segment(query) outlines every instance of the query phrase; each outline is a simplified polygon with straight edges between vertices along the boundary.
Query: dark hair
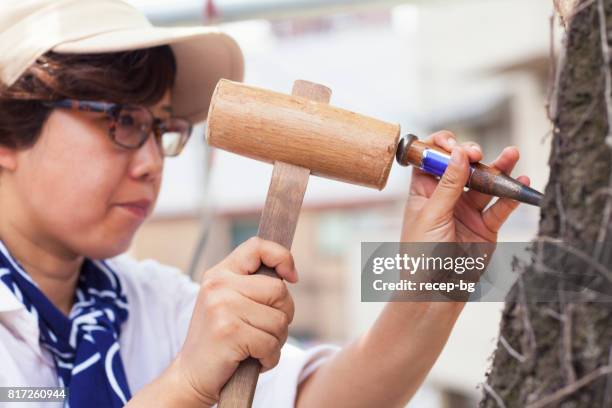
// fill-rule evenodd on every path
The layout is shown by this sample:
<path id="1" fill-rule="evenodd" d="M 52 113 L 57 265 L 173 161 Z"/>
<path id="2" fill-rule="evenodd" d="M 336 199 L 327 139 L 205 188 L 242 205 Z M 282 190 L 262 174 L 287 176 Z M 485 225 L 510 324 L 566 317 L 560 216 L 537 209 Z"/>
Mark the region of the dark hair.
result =
<path id="1" fill-rule="evenodd" d="M 146 105 L 153 105 L 161 99 L 166 91 L 173 86 L 176 74 L 176 62 L 171 48 L 167 45 L 123 52 L 91 54 L 61 54 L 50 51 L 38 58 L 11 87 L 0 87 L 0 145 L 12 148 L 27 148 L 35 144 L 44 123 L 51 112 L 51 108 L 45 106 L 41 101 L 65 99 L 95 100 Z"/>

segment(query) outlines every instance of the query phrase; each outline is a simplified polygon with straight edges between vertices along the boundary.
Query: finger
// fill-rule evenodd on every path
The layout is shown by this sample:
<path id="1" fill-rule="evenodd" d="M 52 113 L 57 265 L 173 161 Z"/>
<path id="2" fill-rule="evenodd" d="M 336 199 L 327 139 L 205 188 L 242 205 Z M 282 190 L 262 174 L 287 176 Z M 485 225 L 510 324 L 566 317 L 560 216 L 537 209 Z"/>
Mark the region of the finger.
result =
<path id="1" fill-rule="evenodd" d="M 419 195 L 429 198 L 435 189 L 439 181 L 437 177 L 420 169 L 416 166 L 412 168 L 412 174 L 410 186 L 410 193 L 413 195 Z M 432 134 L 425 138 L 423 142 L 429 145 L 438 147 L 445 151 L 450 152 L 453 147 L 457 145 L 456 136 L 451 132 L 447 130 L 443 130 Z"/>
<path id="2" fill-rule="evenodd" d="M 443 130 L 438 132 L 437 132 L 430 135 L 424 139 L 424 143 L 440 147 L 445 150 L 450 152 L 453 147 L 457 145 L 457 140 L 455 134 L 447 130 Z"/>
<path id="3" fill-rule="evenodd" d="M 262 330 L 260 330 L 248 324 L 243 322 L 243 326 L 240 331 L 241 335 L 240 343 L 246 349 L 242 352 L 250 356 L 259 360 L 262 366 L 262 370 L 266 370 L 272 368 L 278 363 L 280 356 L 280 350 L 282 345 L 277 338 Z"/>
<path id="4" fill-rule="evenodd" d="M 292 298 L 285 282 L 276 278 L 265 275 L 251 275 L 247 276 L 232 274 L 227 276 L 228 286 L 255 302 L 272 307 L 281 311 L 286 314 L 289 319 L 289 324 L 292 320 L 294 315 L 294 302 Z"/>
<path id="5" fill-rule="evenodd" d="M 495 160 L 489 166 L 495 168 L 505 174 L 510 175 L 520 157 L 519 150 L 513 146 L 505 148 Z M 493 198 L 493 196 L 479 192 L 475 190 L 471 190 L 467 192 L 467 196 L 470 202 L 472 202 L 474 206 L 478 211 L 482 211 L 489 203 Z"/>
<path id="6" fill-rule="evenodd" d="M 238 306 L 237 313 L 242 320 L 252 326 L 276 337 L 282 345 L 286 341 L 288 333 L 289 317 L 282 311 L 266 305 L 258 303 L 242 295 Z"/>
<path id="7" fill-rule="evenodd" d="M 425 139 L 425 143 L 439 147 L 448 152 L 450 152 L 457 143 L 456 136 L 452 132 L 445 130 L 434 133 Z M 479 144 L 470 141 L 468 142 L 461 143 L 461 146 L 465 148 L 470 162 L 473 162 L 482 160 L 482 150 Z"/>
<path id="8" fill-rule="evenodd" d="M 271 355 L 265 363 L 267 365 L 262 365 L 262 367 L 260 371 L 260 374 L 268 371 L 272 369 L 277 365 L 280 360 L 281 355 L 281 351 L 279 350 Z M 262 359 L 261 361 L 260 359 L 260 365 L 261 363 Z"/>
<path id="9" fill-rule="evenodd" d="M 466 150 L 470 162 L 477 162 L 481 160 L 482 160 L 483 156 L 482 154 L 482 150 L 479 144 L 475 143 L 476 142 L 468 141 L 470 142 L 461 143 L 461 146 Z"/>
<path id="10" fill-rule="evenodd" d="M 229 268 L 240 274 L 251 274 L 257 271 L 262 263 L 267 266 L 274 269 L 280 277 L 289 281 L 289 282 L 296 283 L 298 279 L 294 263 L 293 257 L 288 249 L 277 243 L 257 237 L 253 237 L 243 243 L 234 250 L 227 259 Z"/>
<path id="11" fill-rule="evenodd" d="M 425 211 L 436 216 L 436 218 L 445 216 L 451 214 L 457 201 L 460 198 L 469 175 L 467 155 L 465 151 L 462 147 L 457 146 L 452 149 L 451 159 L 435 190 L 432 194 L 425 208 Z"/>
<path id="12" fill-rule="evenodd" d="M 501 227 L 513 211 L 519 206 L 520 202 L 509 198 L 500 198 L 489 208 L 483 213 L 483 222 L 488 229 L 495 233 L 497 233 Z M 517 180 L 523 184 L 529 186 L 531 182 L 527 176 L 520 176 Z"/>

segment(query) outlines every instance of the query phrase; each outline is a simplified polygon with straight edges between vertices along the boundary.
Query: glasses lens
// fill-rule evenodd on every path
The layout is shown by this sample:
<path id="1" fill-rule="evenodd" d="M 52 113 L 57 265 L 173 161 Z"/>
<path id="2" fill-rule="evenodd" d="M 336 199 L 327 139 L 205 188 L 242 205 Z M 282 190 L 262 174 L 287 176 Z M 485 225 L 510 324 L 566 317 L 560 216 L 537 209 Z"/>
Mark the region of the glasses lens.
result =
<path id="1" fill-rule="evenodd" d="M 172 118 L 165 122 L 164 126 L 164 130 L 161 136 L 161 141 L 160 141 L 162 150 L 165 156 L 177 156 L 182 150 L 189 138 L 191 131 L 191 126 L 187 120 L 176 118 Z"/>
<path id="2" fill-rule="evenodd" d="M 124 106 L 117 114 L 115 122 L 115 127 L 114 136 L 115 142 L 125 147 L 132 148 L 141 146 L 150 132 L 152 125 L 152 118 L 149 112 L 144 108 L 136 106 Z"/>

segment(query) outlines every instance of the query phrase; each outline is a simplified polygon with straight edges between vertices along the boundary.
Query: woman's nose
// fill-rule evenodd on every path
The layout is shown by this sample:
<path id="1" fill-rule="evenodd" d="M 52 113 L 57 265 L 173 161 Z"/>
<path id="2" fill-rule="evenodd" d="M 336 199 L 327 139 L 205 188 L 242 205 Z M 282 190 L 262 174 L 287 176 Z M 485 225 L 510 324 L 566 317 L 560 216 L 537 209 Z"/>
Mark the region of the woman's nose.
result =
<path id="1" fill-rule="evenodd" d="M 161 177 L 164 158 L 161 149 L 155 137 L 152 133 L 144 144 L 134 152 L 132 169 L 131 172 L 133 177 L 139 179 L 144 178 L 149 180 Z"/>

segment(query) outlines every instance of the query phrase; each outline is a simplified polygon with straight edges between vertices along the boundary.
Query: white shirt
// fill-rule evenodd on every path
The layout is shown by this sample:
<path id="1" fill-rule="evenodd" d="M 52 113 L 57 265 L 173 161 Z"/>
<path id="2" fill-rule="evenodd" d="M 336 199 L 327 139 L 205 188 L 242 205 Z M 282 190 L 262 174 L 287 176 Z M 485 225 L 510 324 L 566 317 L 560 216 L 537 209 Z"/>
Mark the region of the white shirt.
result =
<path id="1" fill-rule="evenodd" d="M 109 260 L 109 264 L 118 274 L 128 299 L 129 317 L 122 327 L 120 338 L 120 352 L 131 393 L 135 395 L 143 386 L 157 378 L 170 363 L 180 349 L 185 339 L 200 285 L 191 281 L 177 269 L 151 260 L 137 261 L 125 254 Z M 27 386 L 58 387 L 58 380 L 52 356 L 39 342 L 39 329 L 36 319 L 4 284 L 0 282 L 0 387 L 23 387 Z M 337 346 L 323 345 L 304 350 L 286 342 L 281 351 L 281 357 L 277 366 L 259 376 L 252 407 L 294 407 L 297 386 L 332 354 L 338 350 Z M 0 403 L 0 407 L 24 405 L 22 403 Z M 40 403 L 41 407 L 57 406 L 62 404 Z M 28 402 L 28 408 L 37 405 Z"/>

